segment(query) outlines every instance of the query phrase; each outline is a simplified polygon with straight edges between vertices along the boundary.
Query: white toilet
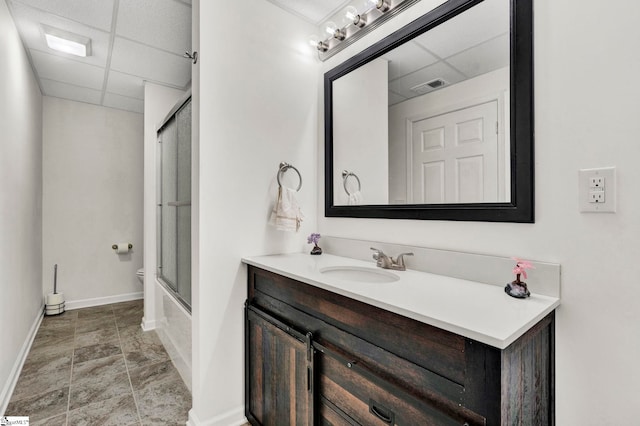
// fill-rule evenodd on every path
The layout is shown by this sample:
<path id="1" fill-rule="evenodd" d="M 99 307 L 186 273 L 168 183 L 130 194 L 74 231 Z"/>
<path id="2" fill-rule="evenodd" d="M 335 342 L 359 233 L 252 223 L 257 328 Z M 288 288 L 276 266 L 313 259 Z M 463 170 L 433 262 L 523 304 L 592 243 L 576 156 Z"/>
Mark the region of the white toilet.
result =
<path id="1" fill-rule="evenodd" d="M 136 276 L 140 282 L 141 283 L 143 284 L 144 282 L 144 270 L 145 269 L 141 268 L 137 270 L 136 275 Z"/>

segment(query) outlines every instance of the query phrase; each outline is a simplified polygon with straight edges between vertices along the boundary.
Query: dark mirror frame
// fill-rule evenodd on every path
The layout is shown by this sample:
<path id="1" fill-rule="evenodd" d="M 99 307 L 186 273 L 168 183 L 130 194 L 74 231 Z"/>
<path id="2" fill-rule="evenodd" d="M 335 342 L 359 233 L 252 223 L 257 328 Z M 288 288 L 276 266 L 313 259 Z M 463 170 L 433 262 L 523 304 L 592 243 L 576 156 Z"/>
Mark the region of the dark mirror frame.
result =
<path id="1" fill-rule="evenodd" d="M 449 0 L 421 17 L 347 60 L 324 75 L 325 149 L 325 217 L 338 217 L 406 219 L 505 222 L 534 223 L 534 133 L 533 82 L 533 23 L 532 0 L 510 0 L 510 113 L 511 126 L 510 143 L 511 201 L 496 203 L 424 204 L 334 206 L 333 151 L 333 134 L 332 85 L 333 81 L 481 2 L 484 0 Z"/>

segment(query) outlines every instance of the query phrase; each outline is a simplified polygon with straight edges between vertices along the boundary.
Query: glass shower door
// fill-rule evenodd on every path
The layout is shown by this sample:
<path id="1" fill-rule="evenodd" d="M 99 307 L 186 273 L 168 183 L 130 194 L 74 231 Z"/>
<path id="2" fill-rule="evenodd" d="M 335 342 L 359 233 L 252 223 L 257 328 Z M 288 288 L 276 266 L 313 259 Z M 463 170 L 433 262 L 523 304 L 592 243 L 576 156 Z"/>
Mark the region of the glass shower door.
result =
<path id="1" fill-rule="evenodd" d="M 189 98 L 177 111 L 158 131 L 159 153 L 159 187 L 158 196 L 159 200 L 158 237 L 158 277 L 174 294 L 179 301 L 189 309 L 191 304 L 191 102 Z"/>

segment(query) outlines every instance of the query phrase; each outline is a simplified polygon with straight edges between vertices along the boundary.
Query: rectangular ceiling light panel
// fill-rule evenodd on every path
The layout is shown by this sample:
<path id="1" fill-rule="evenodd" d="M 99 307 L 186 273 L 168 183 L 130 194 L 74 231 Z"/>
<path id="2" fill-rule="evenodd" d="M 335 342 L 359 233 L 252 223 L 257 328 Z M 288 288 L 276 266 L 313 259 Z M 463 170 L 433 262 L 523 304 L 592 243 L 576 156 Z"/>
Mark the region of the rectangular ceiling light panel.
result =
<path id="1" fill-rule="evenodd" d="M 82 36 L 42 24 L 42 27 L 45 40 L 49 48 L 58 51 L 82 57 L 91 56 L 91 40 L 87 37 Z"/>

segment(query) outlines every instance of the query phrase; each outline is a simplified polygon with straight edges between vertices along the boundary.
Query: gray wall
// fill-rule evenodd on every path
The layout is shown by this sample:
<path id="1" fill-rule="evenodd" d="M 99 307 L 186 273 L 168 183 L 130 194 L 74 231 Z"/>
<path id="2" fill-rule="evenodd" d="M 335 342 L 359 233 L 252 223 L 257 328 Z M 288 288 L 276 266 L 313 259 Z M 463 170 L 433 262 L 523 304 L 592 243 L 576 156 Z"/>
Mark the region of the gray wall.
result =
<path id="1" fill-rule="evenodd" d="M 0 410 L 2 414 L 10 397 L 10 392 L 19 371 L 21 361 L 32 334 L 41 316 L 43 302 L 41 289 L 42 271 L 42 96 L 14 25 L 4 1 L 0 1 L 0 178 L 3 188 L 0 192 L 0 291 L 3 299 L 0 314 Z"/>
<path id="2" fill-rule="evenodd" d="M 58 284 L 70 308 L 108 303 L 135 297 L 142 297 L 142 286 L 134 274 L 143 264 L 143 115 L 109 108 L 44 96 L 44 149 L 43 172 L 44 184 L 43 209 L 43 290 L 45 294 L 52 291 L 52 281 L 49 272 L 58 263 Z M 131 254 L 116 255 L 110 245 L 121 242 L 133 243 Z"/>

